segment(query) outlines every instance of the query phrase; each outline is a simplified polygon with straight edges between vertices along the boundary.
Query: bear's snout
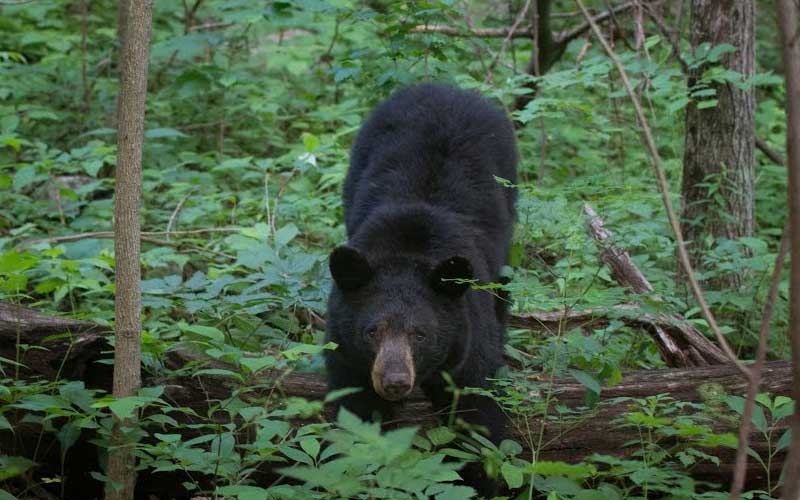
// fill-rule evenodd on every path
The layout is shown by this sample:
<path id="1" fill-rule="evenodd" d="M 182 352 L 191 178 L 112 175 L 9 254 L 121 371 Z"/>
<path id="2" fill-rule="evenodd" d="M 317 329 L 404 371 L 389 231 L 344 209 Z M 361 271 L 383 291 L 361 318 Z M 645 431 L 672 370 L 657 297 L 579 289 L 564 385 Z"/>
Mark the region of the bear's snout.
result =
<path id="1" fill-rule="evenodd" d="M 403 335 L 386 335 L 382 338 L 371 372 L 372 385 L 377 394 L 383 398 L 392 401 L 400 400 L 409 395 L 415 385 L 415 370 L 412 349 L 407 337 Z"/>
<path id="2" fill-rule="evenodd" d="M 405 372 L 394 372 L 383 375 L 382 386 L 386 399 L 394 400 L 398 400 L 403 398 L 413 389 L 413 383 L 409 373 Z"/>

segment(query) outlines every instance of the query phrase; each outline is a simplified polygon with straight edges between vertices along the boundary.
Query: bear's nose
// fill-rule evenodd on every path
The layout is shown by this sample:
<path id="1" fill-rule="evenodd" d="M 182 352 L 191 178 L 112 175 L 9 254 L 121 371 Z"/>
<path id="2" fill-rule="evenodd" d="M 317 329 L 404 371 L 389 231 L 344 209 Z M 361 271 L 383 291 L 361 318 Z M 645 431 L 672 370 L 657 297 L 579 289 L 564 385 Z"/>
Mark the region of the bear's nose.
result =
<path id="1" fill-rule="evenodd" d="M 382 384 L 384 392 L 389 399 L 395 400 L 400 399 L 407 395 L 411 390 L 411 380 L 408 374 L 400 372 L 401 373 L 390 373 L 385 376 Z"/>

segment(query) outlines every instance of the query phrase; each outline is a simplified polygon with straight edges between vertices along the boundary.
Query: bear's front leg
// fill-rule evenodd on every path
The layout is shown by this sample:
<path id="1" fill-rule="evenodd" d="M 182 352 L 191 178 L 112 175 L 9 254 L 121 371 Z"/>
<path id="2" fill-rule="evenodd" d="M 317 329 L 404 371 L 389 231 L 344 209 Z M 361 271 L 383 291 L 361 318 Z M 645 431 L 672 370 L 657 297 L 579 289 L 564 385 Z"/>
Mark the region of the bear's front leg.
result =
<path id="1" fill-rule="evenodd" d="M 336 418 L 339 412 L 339 408 L 343 407 L 364 421 L 383 421 L 391 417 L 391 404 L 379 396 L 372 387 L 367 376 L 342 362 L 336 354 L 332 353 L 326 356 L 326 369 L 328 373 L 328 392 L 350 387 L 359 388 L 359 392 L 343 396 L 332 403 L 332 417 Z"/>
<path id="2" fill-rule="evenodd" d="M 478 395 L 461 395 L 457 403 L 457 407 L 453 408 L 454 399 L 452 393 L 447 392 L 444 381 L 428 384 L 422 388 L 429 397 L 436 412 L 445 420 L 454 411 L 457 417 L 472 425 L 478 426 L 488 431 L 489 438 L 494 444 L 498 444 L 506 437 L 508 430 L 508 418 L 503 412 L 497 402 L 490 398 Z M 464 484 L 473 487 L 482 497 L 491 498 L 499 494 L 501 488 L 499 482 L 487 474 L 481 462 L 472 462 L 467 464 L 461 472 Z"/>

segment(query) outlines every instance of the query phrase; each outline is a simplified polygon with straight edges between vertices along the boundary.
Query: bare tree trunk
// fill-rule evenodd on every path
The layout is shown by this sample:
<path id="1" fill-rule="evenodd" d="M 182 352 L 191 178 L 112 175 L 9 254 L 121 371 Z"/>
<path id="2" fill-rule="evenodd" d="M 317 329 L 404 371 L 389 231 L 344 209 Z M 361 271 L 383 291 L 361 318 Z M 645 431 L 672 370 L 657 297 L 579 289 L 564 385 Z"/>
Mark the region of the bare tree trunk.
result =
<path id="1" fill-rule="evenodd" d="M 550 68 L 562 55 L 566 47 L 566 43 L 560 43 L 554 39 L 550 24 L 551 0 L 537 0 L 532 10 L 531 23 L 535 31 L 535 37 L 531 54 L 524 73 L 538 77 L 547 72 Z M 514 100 L 514 110 L 521 110 L 536 97 L 536 84 L 531 82 L 526 85 L 531 90 L 526 94 L 521 94 Z"/>
<path id="2" fill-rule="evenodd" d="M 142 153 L 152 13 L 152 0 L 127 0 L 120 3 L 119 9 L 127 9 L 118 16 L 125 24 L 118 29 L 124 36 L 120 62 L 120 88 L 118 100 L 118 141 L 115 204 L 115 244 L 116 278 L 115 316 L 116 326 L 113 389 L 114 398 L 124 398 L 135 394 L 141 386 L 140 353 L 141 332 L 140 255 L 140 232 L 139 209 L 141 190 Z M 133 499 L 135 484 L 135 460 L 132 448 L 126 446 L 121 427 L 132 422 L 116 420 L 114 428 L 114 447 L 109 450 L 108 475 L 110 484 L 106 488 L 106 499 Z"/>
<path id="3" fill-rule="evenodd" d="M 734 239 L 753 235 L 755 198 L 754 190 L 755 134 L 754 121 L 755 99 L 753 89 L 742 90 L 730 83 L 714 85 L 718 101 L 715 107 L 700 110 L 696 101 L 692 101 L 687 108 L 682 193 L 683 226 L 693 266 L 701 271 L 704 243 L 706 237 Z M 690 40 L 694 50 L 704 43 L 710 43 L 712 47 L 725 43 L 733 45 L 737 50 L 722 57 L 721 62 L 728 69 L 739 72 L 746 78 L 753 76 L 755 60 L 754 2 L 750 0 L 735 0 L 724 2 L 716 0 L 691 0 Z M 730 274 L 719 281 L 721 286 L 738 287 L 743 275 Z M 689 70 L 688 85 L 693 87 L 707 68 L 701 67 Z M 712 196 L 707 182 L 718 187 L 718 196 Z"/>
<path id="4" fill-rule="evenodd" d="M 793 394 L 795 402 L 795 410 L 792 421 L 792 439 L 786 464 L 783 500 L 795 500 L 800 498 L 800 6 L 796 0 L 777 0 L 779 24 L 782 34 L 784 67 L 786 87 L 787 129 L 787 164 L 789 172 L 789 217 L 791 244 L 790 319 L 791 342 L 793 366 Z"/>

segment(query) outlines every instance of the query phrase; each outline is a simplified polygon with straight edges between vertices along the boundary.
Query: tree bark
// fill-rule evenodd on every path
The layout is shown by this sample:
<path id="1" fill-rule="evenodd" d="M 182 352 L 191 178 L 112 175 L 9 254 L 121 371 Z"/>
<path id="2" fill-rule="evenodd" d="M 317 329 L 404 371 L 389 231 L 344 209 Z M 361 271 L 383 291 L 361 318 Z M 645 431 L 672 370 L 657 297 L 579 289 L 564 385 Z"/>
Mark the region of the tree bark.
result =
<path id="1" fill-rule="evenodd" d="M 119 19 L 124 23 L 119 27 L 123 42 L 121 57 L 120 86 L 118 101 L 118 142 L 115 195 L 115 250 L 116 272 L 115 317 L 116 328 L 114 358 L 113 397 L 122 398 L 134 395 L 141 386 L 140 345 L 141 340 L 140 247 L 139 205 L 141 198 L 141 182 L 144 121 L 152 14 L 152 0 L 128 0 L 120 2 Z M 114 421 L 114 447 L 110 449 L 107 472 L 109 480 L 106 490 L 106 499 L 133 499 L 135 483 L 135 460 L 132 448 L 126 445 L 121 428 L 126 422 Z"/>
<path id="2" fill-rule="evenodd" d="M 792 417 L 792 439 L 786 466 L 783 500 L 795 500 L 800 498 L 800 6 L 796 0 L 778 0 L 777 4 L 780 29 L 782 33 L 783 57 L 786 86 L 787 128 L 787 164 L 789 172 L 789 219 L 791 239 L 790 317 L 790 339 L 793 364 L 795 412 Z"/>
<path id="3" fill-rule="evenodd" d="M 743 90 L 730 83 L 713 85 L 718 103 L 712 108 L 700 109 L 695 99 L 687 106 L 682 191 L 682 213 L 685 238 L 689 244 L 690 258 L 695 269 L 702 270 L 706 238 L 735 240 L 742 237 L 753 235 L 755 198 L 754 189 L 754 162 L 755 131 L 754 124 L 755 96 L 752 88 Z M 725 68 L 741 73 L 745 79 L 753 76 L 755 61 L 754 2 L 750 0 L 691 0 L 690 42 L 695 51 L 701 44 L 708 43 L 713 47 L 722 44 L 732 44 L 737 50 L 722 57 L 721 62 Z M 742 274 L 729 274 L 718 281 L 721 286 L 737 287 L 741 284 Z M 688 83 L 690 88 L 699 82 L 706 66 L 689 70 Z M 711 188 L 718 188 L 718 196 L 713 195 Z"/>

